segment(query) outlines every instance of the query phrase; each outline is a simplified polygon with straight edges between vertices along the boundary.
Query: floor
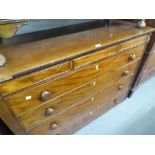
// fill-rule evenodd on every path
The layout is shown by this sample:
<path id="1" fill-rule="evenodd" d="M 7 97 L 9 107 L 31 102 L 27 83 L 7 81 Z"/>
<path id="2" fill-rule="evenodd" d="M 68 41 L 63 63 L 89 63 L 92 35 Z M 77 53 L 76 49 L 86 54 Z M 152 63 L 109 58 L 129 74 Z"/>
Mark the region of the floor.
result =
<path id="1" fill-rule="evenodd" d="M 131 98 L 126 100 L 103 115 L 88 125 L 77 132 L 74 134 L 79 135 L 154 135 L 155 133 L 155 76 L 148 81 L 143 84 L 140 88 L 138 88 Z"/>

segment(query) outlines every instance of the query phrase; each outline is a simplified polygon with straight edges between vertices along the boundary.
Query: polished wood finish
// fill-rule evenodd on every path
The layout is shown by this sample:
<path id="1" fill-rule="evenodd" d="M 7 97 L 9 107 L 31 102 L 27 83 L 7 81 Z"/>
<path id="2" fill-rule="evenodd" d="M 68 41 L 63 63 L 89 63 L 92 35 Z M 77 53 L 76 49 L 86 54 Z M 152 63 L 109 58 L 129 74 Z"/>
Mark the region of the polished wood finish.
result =
<path id="1" fill-rule="evenodd" d="M 82 127 L 125 99 L 126 98 L 138 68 L 145 54 L 144 52 L 149 40 L 148 39 L 150 35 L 155 29 L 148 27 L 143 29 L 139 29 L 132 24 L 127 24 L 129 22 L 113 21 L 109 27 L 106 26 L 85 31 L 34 42 L 17 45 L 1 47 L 0 54 L 6 58 L 6 64 L 0 67 L 1 74 L 0 93 L 0 116 L 15 134 L 71 134 Z"/>
<path id="2" fill-rule="evenodd" d="M 125 42 L 121 43 L 119 47 L 120 51 L 126 50 L 133 47 L 140 45 L 145 43 L 148 36 L 141 36 L 143 37 L 138 38 Z"/>
<path id="3" fill-rule="evenodd" d="M 118 51 L 119 46 L 113 46 L 108 48 L 107 48 L 103 50 L 98 51 L 94 53 L 86 55 L 86 56 L 79 57 L 73 60 L 73 65 L 74 69 L 77 68 L 93 63 L 103 59 L 105 59 L 112 56 L 116 55 Z M 102 46 L 99 44 L 95 45 L 98 46 Z"/>
<path id="4" fill-rule="evenodd" d="M 97 92 L 101 90 L 105 90 L 104 91 L 102 94 L 103 97 L 104 95 L 104 100 L 105 98 L 113 96 L 110 94 L 114 94 L 115 95 L 121 92 L 122 90 L 122 92 L 128 88 L 133 77 L 131 76 L 127 77 L 129 78 L 125 78 L 120 81 L 116 84 L 113 83 L 115 82 L 109 84 L 108 88 L 104 88 L 103 82 L 96 80 L 96 84 L 97 83 L 99 84 L 94 87 L 96 88 L 89 88 L 91 84 L 92 83 L 87 84 L 87 85 L 73 91 L 55 100 L 53 100 L 39 107 L 37 107 L 18 117 L 26 128 L 31 127 L 38 124 L 43 122 L 49 118 L 48 116 L 52 117 L 59 114 L 60 113 L 65 109 L 66 109 L 66 111 L 75 104 L 79 102 L 83 99 L 88 97 L 94 94 L 94 92 Z M 51 114 L 47 116 L 47 109 L 48 111 L 50 107 L 52 110 Z M 119 90 L 119 86 L 122 85 L 123 85 L 123 89 L 121 90 Z M 101 79 L 102 78 L 98 79 L 101 80 Z M 100 88 L 99 86 L 100 84 Z M 93 98 L 92 99 L 93 101 Z"/>
<path id="5" fill-rule="evenodd" d="M 76 87 L 83 83 L 87 82 L 87 81 L 102 75 L 103 74 L 107 73 L 107 71 L 111 72 L 112 71 L 115 69 L 120 67 L 130 62 L 130 57 L 132 54 L 136 54 L 136 57 L 134 61 L 139 60 L 143 53 L 140 51 L 144 49 L 145 45 L 142 45 L 131 49 L 127 52 L 124 53 L 124 52 L 119 55 L 116 55 L 116 57 L 112 57 L 103 61 L 96 62 L 96 63 L 86 67 L 86 68 L 78 70 L 79 71 L 74 70 L 70 72 L 69 71 L 66 77 L 65 75 L 60 78 L 56 78 L 53 80 L 52 81 L 49 77 L 49 80 L 45 80 L 45 82 L 40 84 L 38 88 L 34 84 L 35 88 L 31 87 L 25 92 L 25 97 L 29 95 L 32 95 L 35 91 L 35 96 L 37 96 L 32 98 L 38 98 L 38 96 L 44 89 L 46 86 L 46 90 L 52 91 L 52 96 L 54 97 L 63 93 L 68 90 Z M 28 83 L 29 85 L 29 77 L 27 82 L 26 77 L 23 82 L 21 78 L 17 78 L 17 79 L 9 81 L 6 83 L 4 83 L 0 84 L 1 87 L 0 88 L 1 94 L 6 98 L 12 94 L 16 94 L 18 92 L 18 97 L 21 93 L 23 97 L 23 95 L 20 88 L 22 88 L 26 85 L 25 83 Z M 83 76 L 83 78 L 81 80 L 80 78 L 82 74 Z M 19 88 L 20 91 L 17 91 Z M 23 102 L 25 99 L 21 101 Z M 55 87 L 58 86 L 59 84 L 59 87 Z M 76 80 L 76 81 L 74 80 L 75 78 Z M 72 82 L 75 81 L 74 83 Z M 79 82 L 80 79 L 80 83 Z M 60 88 L 61 86 L 61 90 Z"/>
<path id="6" fill-rule="evenodd" d="M 90 54 L 73 60 L 73 64 L 74 68 L 80 67 L 99 60 L 105 59 L 109 57 L 113 56 L 124 50 L 130 49 L 132 48 L 136 48 L 134 47 L 139 46 L 145 44 L 147 36 L 142 36 L 144 37 L 137 38 L 118 45 L 117 46 L 113 46 L 97 52 L 97 53 Z M 134 54 L 130 54 L 132 55 L 128 58 L 131 60 L 131 56 Z M 100 44 L 95 45 L 98 46 L 100 46 Z"/>
<path id="7" fill-rule="evenodd" d="M 17 121 L 13 114 L 10 110 L 6 105 L 6 103 L 1 97 L 0 100 L 0 119 L 2 119 L 9 128 L 14 134 L 24 134 L 25 132 L 23 128 L 21 126 Z"/>
<path id="8" fill-rule="evenodd" d="M 105 27 L 98 28 L 77 33 L 75 33 L 59 37 L 48 39 L 43 40 L 20 45 L 3 48 L 1 49 L 0 54 L 5 56 L 7 61 L 6 65 L 0 69 L 1 73 L 1 78 L 3 81 L 21 76 L 48 66 L 52 65 L 81 56 L 81 55 L 85 55 L 98 49 L 107 47 L 113 44 L 117 44 L 123 41 L 127 40 L 144 35 L 148 33 L 151 33 L 154 29 L 147 27 L 142 30 L 137 28 L 132 25 L 132 27 L 124 23 L 123 25 L 121 21 L 113 24 L 109 28 Z M 99 47 L 94 45 L 98 44 L 102 45 Z"/>
<path id="9" fill-rule="evenodd" d="M 19 115 L 21 112 L 26 111 L 30 109 L 40 105 L 44 103 L 41 99 L 40 101 L 40 95 L 41 95 L 43 91 L 49 91 L 51 94 L 51 99 L 53 99 L 75 88 L 100 76 L 107 73 L 107 71 L 110 72 L 114 72 L 114 68 L 116 71 L 116 69 L 129 63 L 129 56 L 134 52 L 137 56 L 136 60 L 134 61 L 139 60 L 139 59 L 142 55 L 141 49 L 142 51 L 144 47 L 140 48 L 140 50 L 135 50 L 135 49 L 128 52 L 123 53 L 115 57 L 113 57 L 104 61 L 99 62 L 96 64 L 94 64 L 83 69 L 68 75 L 57 80 L 47 82 L 47 83 L 40 85 L 37 86 L 31 89 L 25 90 L 27 91 L 22 91 L 13 95 L 7 96 L 5 96 L 5 100 L 9 101 L 8 102 L 9 107 L 13 110 L 15 114 Z M 128 75 L 130 71 L 124 69 L 121 74 L 122 75 L 118 75 L 117 73 L 112 74 L 113 79 L 114 78 L 116 74 L 117 79 L 123 75 L 123 76 L 127 76 Z M 97 65 L 100 65 L 99 69 L 95 69 Z M 109 80 L 105 82 L 111 82 L 109 77 Z M 31 99 L 27 99 L 30 95 Z"/>
<path id="10" fill-rule="evenodd" d="M 8 81 L 0 84 L 0 90 L 1 94 L 5 94 L 12 93 L 12 92 L 20 90 L 20 91 L 26 87 L 31 87 L 33 84 L 33 86 L 37 85 L 43 81 L 48 81 L 50 79 L 54 79 L 65 73 L 70 71 L 71 69 L 71 63 L 67 61 L 68 62 L 61 63 L 61 64 L 50 67 L 45 68 L 47 69 L 37 71 L 27 75 L 23 76 L 19 78 Z"/>
<path id="11" fill-rule="evenodd" d="M 33 128 L 29 131 L 27 132 L 30 134 L 52 134 L 56 135 L 71 134 L 73 133 L 88 123 L 108 110 L 112 107 L 115 106 L 126 98 L 127 92 L 124 92 L 124 94 L 116 96 L 105 101 L 102 100 L 104 99 L 102 95 L 103 91 L 99 92 L 94 96 L 96 100 L 92 101 L 91 97 L 80 103 L 79 103 L 76 105 L 70 110 L 69 111 L 58 116 L 49 120 L 43 124 L 42 124 L 39 126 Z M 118 101 L 118 103 L 115 102 L 116 98 Z M 54 124 L 54 129 L 53 127 Z"/>

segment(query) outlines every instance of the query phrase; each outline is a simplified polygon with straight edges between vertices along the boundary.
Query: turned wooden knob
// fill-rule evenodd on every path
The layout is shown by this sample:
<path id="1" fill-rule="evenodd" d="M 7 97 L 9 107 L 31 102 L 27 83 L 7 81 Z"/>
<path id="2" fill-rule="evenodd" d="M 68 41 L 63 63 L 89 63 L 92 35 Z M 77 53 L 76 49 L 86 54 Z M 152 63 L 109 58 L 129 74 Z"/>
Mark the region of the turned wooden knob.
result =
<path id="1" fill-rule="evenodd" d="M 2 55 L 0 55 L 0 67 L 5 65 L 6 61 L 6 58 Z"/>
<path id="2" fill-rule="evenodd" d="M 150 40 L 150 36 L 148 34 L 147 38 L 147 42 L 151 41 Z"/>
<path id="3" fill-rule="evenodd" d="M 146 27 L 146 24 L 145 19 L 141 19 L 138 23 L 138 25 L 137 23 L 138 28 L 142 28 Z"/>
<path id="4" fill-rule="evenodd" d="M 99 70 L 99 64 L 97 64 L 95 68 L 97 70 Z"/>
<path id="5" fill-rule="evenodd" d="M 126 71 L 123 71 L 123 76 L 125 76 L 129 75 L 130 72 L 128 70 L 124 70 Z"/>
<path id="6" fill-rule="evenodd" d="M 46 113 L 45 111 L 46 116 L 49 116 L 53 114 L 54 110 L 53 108 L 50 108 L 46 109 Z"/>
<path id="7" fill-rule="evenodd" d="M 51 92 L 47 91 L 43 91 L 40 96 L 40 98 L 42 101 L 46 101 L 50 99 L 52 95 Z"/>
<path id="8" fill-rule="evenodd" d="M 129 57 L 129 61 L 134 61 L 136 59 L 136 55 L 135 54 L 131 54 Z"/>
<path id="9" fill-rule="evenodd" d="M 51 124 L 51 129 L 56 129 L 58 126 L 58 124 L 54 123 Z"/>
<path id="10" fill-rule="evenodd" d="M 119 103 L 119 99 L 117 98 L 115 98 L 114 101 L 115 104 L 118 104 Z"/>
<path id="11" fill-rule="evenodd" d="M 120 90 L 122 90 L 124 88 L 123 85 L 119 85 L 118 88 Z"/>

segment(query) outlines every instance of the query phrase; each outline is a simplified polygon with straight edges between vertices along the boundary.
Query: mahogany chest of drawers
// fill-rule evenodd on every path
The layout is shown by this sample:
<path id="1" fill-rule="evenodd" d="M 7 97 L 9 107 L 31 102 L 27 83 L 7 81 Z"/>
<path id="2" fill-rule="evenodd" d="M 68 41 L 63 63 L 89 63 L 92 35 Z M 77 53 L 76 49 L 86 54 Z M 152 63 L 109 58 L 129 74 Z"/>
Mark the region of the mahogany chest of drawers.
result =
<path id="1" fill-rule="evenodd" d="M 150 27 L 140 29 L 127 22 L 116 21 L 109 27 L 102 27 L 62 36 L 18 45 L 6 46 L 1 46 L 0 52 L 3 62 L 0 67 L 0 116 L 13 132 L 15 134 L 72 134 L 79 129 L 101 115 L 108 110 L 122 101 L 126 99 L 127 96 L 142 58 L 150 36 L 154 29 Z"/>

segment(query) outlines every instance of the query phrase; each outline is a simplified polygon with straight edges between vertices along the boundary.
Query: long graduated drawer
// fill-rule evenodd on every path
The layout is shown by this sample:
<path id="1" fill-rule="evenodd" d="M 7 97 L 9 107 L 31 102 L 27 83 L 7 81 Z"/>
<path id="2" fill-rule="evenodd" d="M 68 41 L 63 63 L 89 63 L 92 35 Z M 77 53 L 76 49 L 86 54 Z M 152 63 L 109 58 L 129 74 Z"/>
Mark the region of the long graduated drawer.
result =
<path id="1" fill-rule="evenodd" d="M 51 119 L 46 122 L 27 131 L 29 135 L 30 134 L 53 134 L 57 135 L 64 134 L 71 134 L 78 130 L 80 128 L 87 124 L 89 122 L 93 120 L 97 117 L 105 112 L 122 101 L 125 100 L 128 91 L 126 90 L 124 93 L 113 97 L 113 99 L 111 95 L 106 101 L 102 91 L 95 95 L 87 99 L 86 100 L 75 105 L 68 111 L 56 117 Z M 92 97 L 94 97 L 93 101 L 92 98 Z M 80 126 L 78 125 L 80 122 Z M 83 121 L 86 120 L 88 121 Z"/>

